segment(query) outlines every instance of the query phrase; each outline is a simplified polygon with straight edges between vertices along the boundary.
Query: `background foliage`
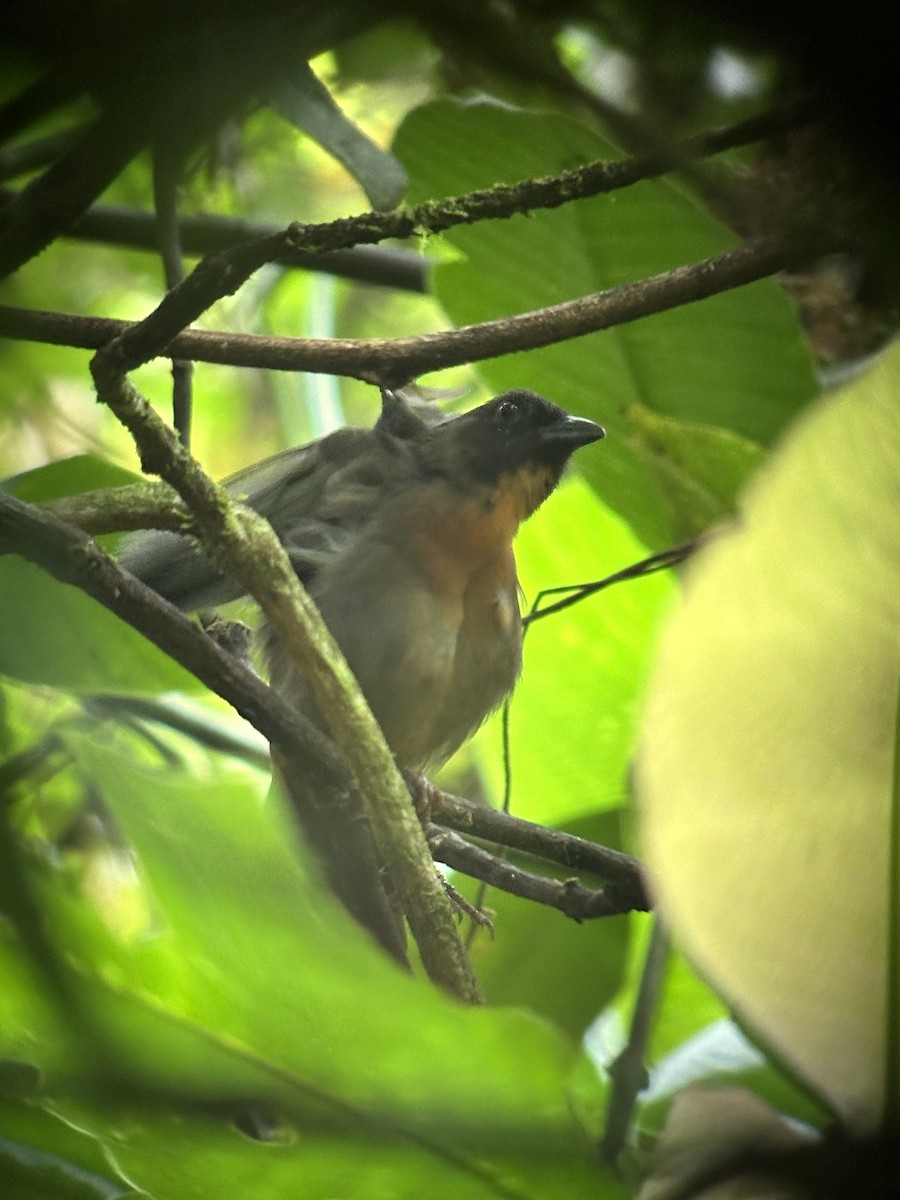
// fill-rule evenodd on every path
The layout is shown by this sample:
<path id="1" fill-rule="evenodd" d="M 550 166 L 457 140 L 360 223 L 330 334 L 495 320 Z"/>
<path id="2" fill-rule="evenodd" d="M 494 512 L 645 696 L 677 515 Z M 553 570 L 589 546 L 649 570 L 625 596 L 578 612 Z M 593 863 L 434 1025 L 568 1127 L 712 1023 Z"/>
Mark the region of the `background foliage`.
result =
<path id="1" fill-rule="evenodd" d="M 11 1197 L 381 1197 L 609 1197 L 665 1195 L 666 1159 L 651 1176 L 651 1151 L 670 1145 L 700 1172 L 737 1149 L 793 1143 L 778 1114 L 848 1133 L 856 1148 L 887 1140 L 898 1119 L 896 814 L 898 358 L 895 350 L 826 397 L 845 365 L 881 345 L 892 320 L 894 226 L 881 220 L 890 171 L 840 158 L 858 189 L 840 211 L 867 212 L 867 237 L 789 280 L 769 279 L 578 339 L 432 374 L 424 383 L 464 389 L 463 407 L 509 387 L 529 386 L 608 429 L 516 543 L 524 593 L 599 577 L 744 514 L 689 575 L 683 602 L 676 578 L 655 574 L 608 590 L 530 629 L 510 723 L 513 812 L 647 856 L 675 940 L 647 1015 L 649 1081 L 632 1112 L 610 1073 L 637 1006 L 654 917 L 636 913 L 578 925 L 510 896 L 489 894 L 497 934 L 476 933 L 471 954 L 489 1005 L 469 1011 L 393 966 L 328 893 L 269 787 L 260 739 L 190 675 L 90 598 L 13 555 L 0 558 L 4 829 L 0 855 L 0 1177 Z M 143 120 L 160 164 L 186 153 L 178 210 L 282 225 L 451 196 L 621 156 L 630 130 L 666 143 L 815 88 L 830 42 L 813 38 L 809 59 L 784 59 L 738 25 L 660 19 L 653 5 L 332 7 L 328 15 L 232 2 L 207 15 L 224 57 L 209 57 L 163 4 L 149 22 L 131 5 L 114 37 L 104 5 L 12 5 L 0 54 L 5 107 L 48 67 L 71 86 L 71 98 L 9 140 L 5 155 L 111 112 L 110 144 Z M 417 239 L 429 264 L 426 294 L 269 264 L 202 317 L 204 328 L 288 335 L 395 338 L 537 309 L 712 256 L 755 231 L 713 168 L 647 180 L 619 192 Z M 11 492 L 32 503 L 126 481 L 139 466 L 126 432 L 94 398 L 83 349 L 0 342 L 0 469 Z M 345 422 L 371 422 L 378 392 L 361 380 L 198 365 L 194 375 L 194 454 L 216 477 Z M 139 320 L 166 289 L 154 253 L 59 238 L 2 283 L 3 305 Z M 784 222 L 808 201 L 833 145 L 856 140 L 870 96 L 844 96 L 846 123 L 797 141 L 746 147 L 726 157 L 757 221 Z M 490 722 L 446 770 L 447 784 L 496 804 L 504 786 L 498 722 Z M 108 702 L 108 697 L 155 697 L 233 738 L 229 754 Z M 102 204 L 153 209 L 153 156 L 145 151 L 111 171 Z M 134 373 L 137 385 L 168 415 L 170 366 L 160 359 Z M 366 137 L 333 123 L 302 67 L 306 60 Z M 596 1149 L 618 1118 L 627 1124 L 615 1171 Z M 36 175 L 2 163 L 16 187 Z"/>

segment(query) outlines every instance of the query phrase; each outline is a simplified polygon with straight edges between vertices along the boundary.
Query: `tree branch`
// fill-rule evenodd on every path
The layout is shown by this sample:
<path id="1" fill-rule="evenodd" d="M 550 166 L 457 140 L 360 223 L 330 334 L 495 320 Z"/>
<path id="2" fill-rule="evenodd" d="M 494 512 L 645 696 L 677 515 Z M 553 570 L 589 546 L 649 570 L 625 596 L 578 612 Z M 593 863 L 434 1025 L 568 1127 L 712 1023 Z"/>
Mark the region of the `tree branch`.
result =
<path id="1" fill-rule="evenodd" d="M 278 234 L 241 245 L 202 260 L 179 286 L 171 290 L 145 320 L 120 336 L 115 351 L 120 368 L 126 372 L 156 355 L 179 333 L 217 301 L 237 290 L 254 271 L 284 254 L 295 252 L 319 254 L 396 238 L 403 239 L 426 232 L 436 234 L 458 226 L 515 216 L 610 192 L 665 173 L 675 163 L 682 163 L 693 155 L 712 153 L 740 143 L 745 134 L 730 127 L 674 147 L 672 154 L 652 154 L 610 163 L 599 161 L 550 177 L 528 180 L 425 203 L 410 209 L 367 213 L 322 224 L 294 223 Z M 760 137 L 760 117 L 753 124 L 754 136 Z M 776 124 L 784 121 L 781 113 Z"/>
<path id="2" fill-rule="evenodd" d="M 648 1048 L 661 996 L 670 948 L 669 937 L 659 917 L 655 914 L 647 948 L 626 1045 L 607 1067 L 611 1082 L 603 1132 L 599 1148 L 602 1161 L 614 1167 L 627 1142 L 637 1097 L 647 1086 L 649 1079 L 646 1063 Z"/>
<path id="3" fill-rule="evenodd" d="M 406 247 L 360 246 L 319 255 L 287 252 L 273 261 L 285 267 L 313 270 L 364 283 L 418 293 L 427 291 L 428 260 Z M 94 205 L 61 235 L 70 239 L 158 251 L 157 219 L 154 214 L 124 207 Z M 179 216 L 178 227 L 184 254 L 197 257 L 225 251 L 243 242 L 278 236 L 283 226 L 212 214 Z M 0 188 L 0 204 L 10 203 L 17 195 L 16 190 Z M 0 174 L 2 178 L 4 156 L 0 152 Z"/>
<path id="4" fill-rule="evenodd" d="M 549 861 L 557 863 L 569 869 L 590 873 L 610 883 L 617 899 L 624 907 L 616 911 L 647 910 L 650 906 L 640 863 L 629 855 L 591 842 L 575 835 L 545 827 L 430 786 L 427 797 L 431 820 L 435 824 Z"/>
<path id="5" fill-rule="evenodd" d="M 148 529 L 154 529 L 184 532 L 190 528 L 190 513 L 169 484 L 147 481 L 118 487 L 95 490 L 62 497 L 41 504 L 42 509 L 92 535 Z"/>
<path id="6" fill-rule="evenodd" d="M 143 345 L 140 351 L 153 358 L 159 354 L 213 363 L 291 371 L 309 371 L 353 377 L 385 387 L 398 387 L 430 371 L 549 345 L 622 324 L 733 289 L 784 270 L 835 245 L 817 244 L 813 236 L 792 244 L 776 238 L 755 238 L 732 250 L 625 285 L 541 309 L 447 331 L 396 339 L 300 339 L 192 330 L 176 334 L 158 349 Z M 119 337 L 126 348 L 133 346 L 138 324 L 0 306 L 0 336 L 96 349 Z"/>
<path id="7" fill-rule="evenodd" d="M 91 537 L 59 519 L 52 513 L 0 492 L 0 554 L 16 554 L 36 564 L 60 581 L 80 588 L 117 616 L 136 629 L 228 703 L 270 741 L 295 751 L 319 778 L 346 787 L 351 784 L 350 772 L 331 740 L 268 687 L 254 672 L 223 650 L 191 620 L 118 565 Z"/>
<path id="8" fill-rule="evenodd" d="M 391 213 L 369 213 L 320 225 L 297 225 L 203 260 L 141 323 L 103 329 L 105 343 L 90 364 L 99 398 L 111 408 L 134 437 L 145 471 L 161 475 L 178 493 L 190 512 L 190 521 L 213 565 L 236 578 L 260 605 L 288 653 L 312 687 L 315 699 L 357 780 L 382 857 L 387 864 L 430 976 L 461 998 L 474 1002 L 480 995 L 402 778 L 337 646 L 296 577 L 284 551 L 267 522 L 217 488 L 125 375 L 160 353 L 172 358 L 193 358 L 183 340 L 203 335 L 181 332 L 217 300 L 233 292 L 259 267 L 289 253 L 319 254 L 489 219 L 500 219 L 610 191 L 662 173 L 687 156 L 683 145 L 672 154 L 655 154 L 618 163 L 597 163 L 548 179 L 528 180 Z M 386 343 L 296 343 L 289 339 L 251 339 L 257 345 L 315 348 L 326 360 L 337 352 L 338 362 L 306 369 L 333 370 L 394 387 L 427 370 L 548 344 L 601 328 L 750 282 L 785 266 L 795 255 L 808 253 L 812 240 L 808 235 L 789 248 L 784 240 L 760 239 L 715 258 L 604 293 L 514 317 L 441 334 Z M 29 201 L 49 194 L 55 173 L 71 173 L 81 153 L 104 126 L 101 119 L 71 153 L 7 208 L 1 235 L 7 239 L 6 266 L 23 261 L 35 239 L 27 229 Z M 710 153 L 730 142 L 709 135 L 688 153 Z M 121 133 L 104 165 L 127 152 L 128 130 Z M 295 361 L 265 364 L 296 369 L 305 365 Z M 74 188 L 75 197 L 86 195 L 85 187 Z"/>
<path id="9" fill-rule="evenodd" d="M 578 921 L 623 914 L 634 910 L 637 906 L 626 899 L 614 888 L 588 889 L 576 879 L 560 881 L 526 871 L 467 841 L 452 831 L 431 825 L 426 834 L 435 860 L 509 893 L 559 910 L 572 919 Z"/>
<path id="10" fill-rule="evenodd" d="M 312 780 L 340 829 L 342 855 L 357 868 L 347 877 L 347 893 L 339 893 L 350 911 L 364 907 L 367 925 L 389 953 L 405 963 L 405 955 L 380 881 L 380 865 L 371 842 L 371 833 L 352 774 L 333 741 L 262 682 L 256 674 L 218 646 L 190 620 L 123 569 L 86 535 L 49 513 L 0 493 L 0 554 L 15 553 L 44 569 L 59 581 L 77 586 L 141 633 L 230 704 L 280 751 L 288 770 Z M 294 812 L 304 827 L 306 813 Z"/>

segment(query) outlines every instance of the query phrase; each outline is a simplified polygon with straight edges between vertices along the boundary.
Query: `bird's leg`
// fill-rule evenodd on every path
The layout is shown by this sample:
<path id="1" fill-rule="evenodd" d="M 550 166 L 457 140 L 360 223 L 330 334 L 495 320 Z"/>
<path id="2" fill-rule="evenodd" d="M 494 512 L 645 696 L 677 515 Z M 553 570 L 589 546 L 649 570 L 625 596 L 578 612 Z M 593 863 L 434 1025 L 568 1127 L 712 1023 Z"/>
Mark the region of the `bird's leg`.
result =
<path id="1" fill-rule="evenodd" d="M 407 769 L 402 769 L 401 773 L 409 791 L 415 811 L 426 834 L 432 821 L 431 815 L 435 800 L 439 794 L 439 790 L 426 777 L 423 773 Z"/>

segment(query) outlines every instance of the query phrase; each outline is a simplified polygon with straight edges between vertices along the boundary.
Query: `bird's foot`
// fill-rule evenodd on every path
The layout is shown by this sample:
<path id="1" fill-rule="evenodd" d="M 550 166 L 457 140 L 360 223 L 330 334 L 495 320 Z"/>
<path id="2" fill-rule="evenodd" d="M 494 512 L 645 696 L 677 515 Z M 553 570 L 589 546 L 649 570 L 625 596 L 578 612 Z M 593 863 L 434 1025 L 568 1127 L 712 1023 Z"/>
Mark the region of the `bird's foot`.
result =
<path id="1" fill-rule="evenodd" d="M 244 665 L 252 668 L 251 654 L 252 630 L 241 621 L 224 619 L 216 610 L 204 610 L 197 615 L 204 631 L 220 648 Z"/>
<path id="2" fill-rule="evenodd" d="M 432 812 L 435 806 L 435 802 L 441 791 L 424 776 L 421 772 L 403 769 L 401 773 L 409 791 L 415 811 L 426 834 L 432 821 Z"/>
<path id="3" fill-rule="evenodd" d="M 494 936 L 494 926 L 492 920 L 482 911 L 471 903 L 449 883 L 445 877 L 441 876 L 444 888 L 449 899 L 461 920 L 466 915 L 479 927 L 488 929 L 491 935 Z"/>

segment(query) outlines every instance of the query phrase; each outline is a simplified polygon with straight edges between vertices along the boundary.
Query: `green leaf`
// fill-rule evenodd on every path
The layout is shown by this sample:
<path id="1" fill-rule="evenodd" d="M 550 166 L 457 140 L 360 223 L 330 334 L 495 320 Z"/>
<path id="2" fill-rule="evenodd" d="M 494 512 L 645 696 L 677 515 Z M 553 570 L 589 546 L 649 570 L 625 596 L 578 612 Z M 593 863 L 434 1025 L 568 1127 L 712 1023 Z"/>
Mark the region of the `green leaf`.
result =
<path id="1" fill-rule="evenodd" d="M 587 1027 L 621 986 L 628 946 L 629 924 L 627 916 L 604 918 L 578 924 L 555 909 L 543 907 L 493 889 L 488 891 L 486 904 L 491 911 L 496 934 L 479 933 L 472 947 L 472 961 L 489 1003 L 525 1005 L 562 1026 L 573 1038 L 580 1039 Z M 571 833 L 614 848 L 620 846 L 619 813 L 613 812 L 568 826 Z M 510 857 L 525 869 L 544 873 L 534 859 Z M 469 896 L 474 891 L 471 884 L 465 890 Z"/>
<path id="2" fill-rule="evenodd" d="M 509 733 L 512 762 L 512 810 L 519 816 L 557 826 L 602 810 L 619 807 L 626 793 L 626 778 L 633 749 L 635 720 L 651 660 L 655 630 L 674 594 L 671 580 L 661 574 L 617 585 L 570 608 L 537 621 L 525 637 L 523 674 L 512 701 Z M 567 481 L 520 533 L 515 544 L 519 574 L 528 606 L 541 589 L 599 579 L 644 557 L 644 549 L 618 517 L 601 504 L 577 476 Z M 478 738 L 479 761 L 497 795 L 502 787 L 497 727 L 492 723 Z"/>
<path id="3" fill-rule="evenodd" d="M 121 486 L 144 481 L 144 477 L 92 454 L 82 454 L 63 459 L 19 474 L 3 481 L 2 489 L 26 502 L 39 503 L 100 488 Z"/>
<path id="4" fill-rule="evenodd" d="M 3 1186 L 3 1195 L 10 1200 L 46 1200 L 57 1197 L 61 1200 L 110 1200 L 136 1194 L 124 1181 L 114 1182 L 110 1177 L 113 1173 L 96 1139 L 35 1105 L 0 1101 L 0 1182 Z"/>
<path id="5" fill-rule="evenodd" d="M 398 160 L 371 140 L 362 129 L 343 112 L 326 87 L 306 64 L 299 63 L 295 68 L 290 80 L 282 79 L 271 85 L 269 99 L 277 112 L 306 132 L 344 166 L 363 188 L 374 209 L 388 209 L 397 204 L 406 189 L 407 183 L 406 173 Z"/>
<path id="6" fill-rule="evenodd" d="M 900 915 L 896 760 L 900 651 L 900 420 L 900 348 L 894 347 L 875 368 L 816 409 L 798 426 L 747 496 L 741 526 L 712 543 L 689 574 L 686 597 L 664 640 L 645 716 L 640 767 L 644 849 L 663 911 L 687 951 L 752 1031 L 858 1130 L 898 1121 Z"/>
<path id="7" fill-rule="evenodd" d="M 193 1116 L 127 1112 L 109 1152 L 119 1169 L 147 1189 L 155 1200 L 214 1200 L 230 1194 L 245 1200 L 267 1200 L 274 1196 L 302 1196 L 306 1200 L 388 1200 L 417 1200 L 438 1190 L 456 1200 L 505 1200 L 536 1197 L 582 1196 L 591 1200 L 627 1200 L 631 1193 L 607 1173 L 554 1156 L 542 1163 L 537 1157 L 520 1163 L 468 1162 L 451 1151 L 436 1154 L 429 1145 L 392 1138 L 390 1130 L 361 1137 L 352 1134 L 332 1135 L 314 1127 L 282 1135 L 269 1142 L 252 1141 L 224 1122 Z"/>
<path id="8" fill-rule="evenodd" d="M 27 682 L 80 692 L 104 691 L 146 694 L 172 690 L 195 691 L 201 686 L 196 679 L 148 641 L 78 588 L 57 581 L 42 569 L 16 556 L 0 555 L 0 673 Z M 27 502 L 38 503 L 85 491 L 135 482 L 141 478 L 95 455 L 76 455 L 4 480 L 3 489 Z"/>
<path id="9" fill-rule="evenodd" d="M 0 673 L 27 682 L 79 692 L 155 693 L 173 690 L 190 691 L 202 687 L 195 678 L 142 636 L 78 588 L 59 582 L 34 564 L 8 554 L 0 559 Z"/>
<path id="10" fill-rule="evenodd" d="M 741 484 L 765 461 L 765 453 L 757 443 L 725 429 L 684 420 L 675 420 L 654 412 L 645 406 L 636 403 L 628 412 L 629 421 L 643 435 L 642 453 L 644 461 L 653 470 L 664 487 L 667 503 L 676 529 L 698 532 L 706 529 L 732 508 Z"/>
<path id="11" fill-rule="evenodd" d="M 248 1195 L 264 1195 L 267 1181 L 281 1182 L 289 1158 L 305 1175 L 304 1195 L 335 1195 L 350 1165 L 362 1163 L 367 1147 L 384 1179 L 398 1178 L 397 1195 L 414 1195 L 428 1169 L 460 1195 L 558 1195 L 561 1178 L 567 1195 L 595 1195 L 598 1184 L 590 1143 L 570 1111 L 569 1082 L 578 1050 L 555 1030 L 525 1011 L 465 1009 L 399 970 L 342 911 L 297 857 L 294 833 L 280 809 L 261 799 L 243 772 L 217 773 L 199 781 L 140 766 L 126 753 L 75 734 L 69 739 L 93 792 L 106 804 L 135 854 L 150 913 L 142 928 L 126 933 L 75 892 L 64 893 L 52 878 L 41 888 L 55 937 L 76 969 L 78 1006 L 63 1002 L 55 1036 L 33 1011 L 10 945 L 8 975 L 16 980 L 0 1030 L 18 1032 L 2 1052 L 21 1057 L 29 1046 L 51 1077 L 67 1037 L 88 1037 L 100 1062 L 114 1062 L 136 1107 L 147 1085 L 177 1108 L 186 1099 L 226 1116 L 179 1123 L 198 1140 L 195 1190 L 174 1191 L 174 1163 L 160 1151 L 167 1122 L 136 1111 L 112 1124 L 102 1111 L 67 1109 L 78 1124 L 102 1137 L 131 1181 L 164 1195 L 217 1195 L 229 1174 L 261 1180 Z M 286 1131 L 278 1150 L 248 1142 L 228 1128 L 227 1119 L 250 1107 L 276 1112 Z M 218 1163 L 202 1185 L 206 1152 Z"/>
<path id="12" fill-rule="evenodd" d="M 722 464 L 722 472 L 698 471 L 680 455 L 671 460 L 679 475 L 677 491 L 663 465 L 667 452 L 638 415 L 645 410 L 676 423 L 726 430 L 751 443 L 767 446 L 816 390 L 794 311 L 776 284 L 766 281 L 580 339 L 483 363 L 479 371 L 494 390 L 526 385 L 608 426 L 610 438 L 584 470 L 599 496 L 629 521 L 647 544 L 656 546 L 695 532 L 730 506 L 736 481 L 733 457 Z M 457 229 L 442 235 L 461 254 L 435 269 L 435 291 L 452 320 L 460 325 L 538 308 L 640 279 L 720 252 L 735 244 L 732 235 L 664 179 L 549 210 Z M 518 111 L 488 102 L 463 104 L 447 99 L 422 106 L 405 118 L 393 147 L 411 174 L 411 202 L 557 173 L 593 160 L 620 158 L 615 149 L 586 128 L 561 116 Z M 692 479 L 698 488 L 694 501 L 684 479 Z"/>

